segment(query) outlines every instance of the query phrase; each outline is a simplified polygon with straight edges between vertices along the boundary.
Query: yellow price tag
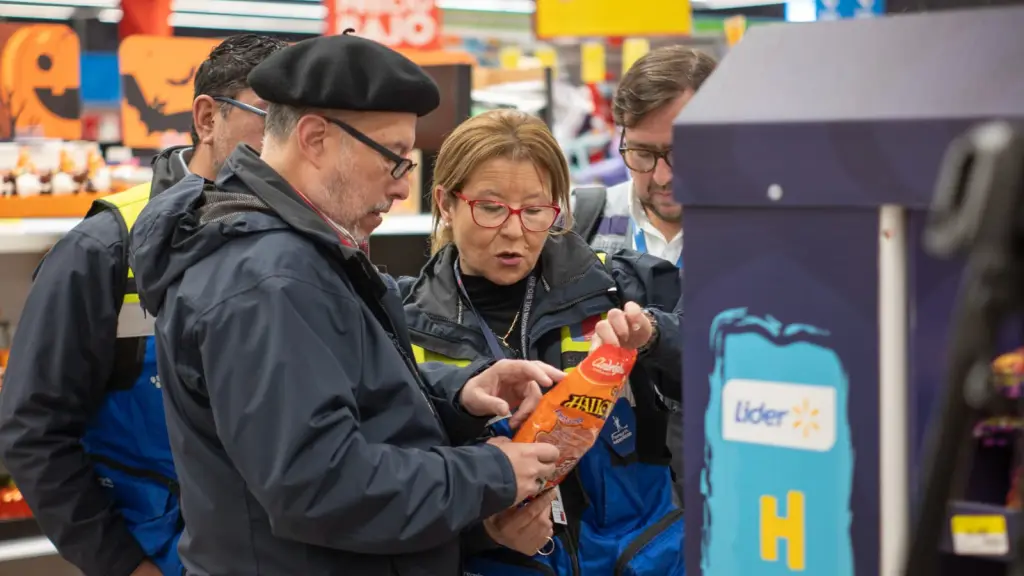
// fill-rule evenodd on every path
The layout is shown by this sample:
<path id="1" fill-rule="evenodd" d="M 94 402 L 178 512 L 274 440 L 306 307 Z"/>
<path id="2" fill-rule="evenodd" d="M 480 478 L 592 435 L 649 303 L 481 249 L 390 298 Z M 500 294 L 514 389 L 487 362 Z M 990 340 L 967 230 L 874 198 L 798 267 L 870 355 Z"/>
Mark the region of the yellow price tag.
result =
<path id="1" fill-rule="evenodd" d="M 1001 556 L 1009 553 L 1009 545 L 1006 520 L 1004 516 L 998 515 L 954 515 L 951 519 L 951 529 L 954 552 L 959 555 L 992 556 Z"/>
<path id="2" fill-rule="evenodd" d="M 584 84 L 600 83 L 605 81 L 606 75 L 605 46 L 601 43 L 595 42 L 586 42 L 581 45 L 581 79 Z"/>
<path id="3" fill-rule="evenodd" d="M 648 39 L 638 38 L 632 38 L 624 40 L 622 48 L 622 74 L 625 75 L 637 60 L 649 52 L 650 46 Z"/>
<path id="4" fill-rule="evenodd" d="M 953 534 L 1002 533 L 1007 533 L 1007 526 L 1005 517 L 1000 515 L 954 515 L 951 520 L 951 526 Z"/>
<path id="5" fill-rule="evenodd" d="M 542 67 L 555 69 L 557 66 L 557 52 L 553 47 L 544 47 L 536 48 L 534 55 L 540 63 Z"/>
<path id="6" fill-rule="evenodd" d="M 499 60 L 500 68 L 506 70 L 517 70 L 519 67 L 519 63 L 522 52 L 518 46 L 506 46 L 501 49 L 499 53 Z"/>

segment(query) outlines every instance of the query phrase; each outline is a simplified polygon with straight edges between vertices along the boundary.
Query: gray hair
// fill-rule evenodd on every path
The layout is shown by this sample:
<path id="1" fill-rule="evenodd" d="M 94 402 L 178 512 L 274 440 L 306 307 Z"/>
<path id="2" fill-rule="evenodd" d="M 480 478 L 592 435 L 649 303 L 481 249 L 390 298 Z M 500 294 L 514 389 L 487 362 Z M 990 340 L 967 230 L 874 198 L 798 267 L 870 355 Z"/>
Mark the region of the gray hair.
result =
<path id="1" fill-rule="evenodd" d="M 296 107 L 289 105 L 270 103 L 267 110 L 267 115 L 265 121 L 265 134 L 270 137 L 276 140 L 285 140 L 295 129 L 302 116 L 309 113 L 308 109 Z"/>

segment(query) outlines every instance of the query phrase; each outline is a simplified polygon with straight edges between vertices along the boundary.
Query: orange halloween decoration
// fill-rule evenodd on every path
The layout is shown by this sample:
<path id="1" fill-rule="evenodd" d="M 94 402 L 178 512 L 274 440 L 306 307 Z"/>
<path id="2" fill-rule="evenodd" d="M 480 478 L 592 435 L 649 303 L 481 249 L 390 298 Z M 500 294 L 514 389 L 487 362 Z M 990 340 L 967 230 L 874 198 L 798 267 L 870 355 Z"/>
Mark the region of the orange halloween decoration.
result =
<path id="1" fill-rule="evenodd" d="M 124 94 L 121 106 L 124 144 L 128 147 L 158 149 L 187 139 L 191 130 L 195 72 L 220 40 L 213 39 L 135 35 L 124 39 L 119 48 L 119 59 Z"/>
<path id="2" fill-rule="evenodd" d="M 68 26 L 52 24 L 23 25 L 9 35 L 0 57 L 0 96 L 9 122 L 0 127 L 0 134 L 9 137 L 21 133 L 64 139 L 77 139 L 81 137 L 80 102 L 80 46 L 77 34 Z"/>

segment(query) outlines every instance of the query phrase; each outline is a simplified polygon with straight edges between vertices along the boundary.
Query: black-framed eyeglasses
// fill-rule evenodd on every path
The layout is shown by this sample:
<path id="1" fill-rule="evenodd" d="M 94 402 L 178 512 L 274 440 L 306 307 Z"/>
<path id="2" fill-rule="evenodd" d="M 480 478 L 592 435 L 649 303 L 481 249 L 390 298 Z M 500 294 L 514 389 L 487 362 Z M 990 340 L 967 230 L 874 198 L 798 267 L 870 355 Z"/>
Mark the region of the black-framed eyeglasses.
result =
<path id="1" fill-rule="evenodd" d="M 393 179 L 397 180 L 401 179 L 411 172 L 418 165 L 409 159 L 401 156 L 375 141 L 347 123 L 337 119 L 325 116 L 320 116 L 329 122 L 337 126 L 357 140 L 369 147 L 381 155 L 393 164 L 390 173 Z"/>
<path id="2" fill-rule="evenodd" d="M 490 200 L 472 200 L 467 198 L 459 192 L 455 192 L 454 196 L 469 205 L 474 223 L 482 228 L 498 228 L 504 225 L 507 220 L 514 215 L 518 216 L 524 229 L 534 232 L 544 232 L 550 229 L 555 223 L 560 213 L 560 207 L 548 204 L 523 206 L 519 208 L 513 208 L 506 203 Z"/>
<path id="3" fill-rule="evenodd" d="M 624 136 L 624 130 L 620 138 L 620 143 L 619 150 L 624 162 L 628 168 L 636 172 L 647 173 L 654 171 L 660 158 L 671 169 L 671 155 L 672 151 L 671 147 L 667 149 L 659 151 L 646 148 L 630 147 L 625 145 Z"/>
<path id="4" fill-rule="evenodd" d="M 264 118 L 267 116 L 267 111 L 246 103 L 227 97 L 212 97 L 215 101 L 227 104 L 240 109 L 257 115 Z"/>

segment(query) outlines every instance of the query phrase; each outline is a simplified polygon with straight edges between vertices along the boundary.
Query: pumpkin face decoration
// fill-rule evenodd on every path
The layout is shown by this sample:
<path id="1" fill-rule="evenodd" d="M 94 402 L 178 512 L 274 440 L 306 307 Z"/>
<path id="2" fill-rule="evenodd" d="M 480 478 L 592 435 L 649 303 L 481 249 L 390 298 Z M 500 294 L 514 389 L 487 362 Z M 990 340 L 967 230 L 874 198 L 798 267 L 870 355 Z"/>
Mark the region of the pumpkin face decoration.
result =
<path id="1" fill-rule="evenodd" d="M 0 56 L 0 94 L 11 122 L 11 135 L 22 132 L 54 138 L 77 139 L 81 137 L 80 69 L 80 48 L 78 36 L 71 28 L 61 25 L 41 24 L 22 26 L 9 37 Z"/>

